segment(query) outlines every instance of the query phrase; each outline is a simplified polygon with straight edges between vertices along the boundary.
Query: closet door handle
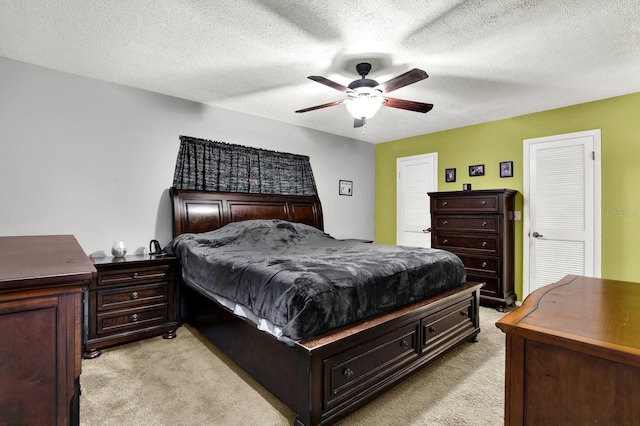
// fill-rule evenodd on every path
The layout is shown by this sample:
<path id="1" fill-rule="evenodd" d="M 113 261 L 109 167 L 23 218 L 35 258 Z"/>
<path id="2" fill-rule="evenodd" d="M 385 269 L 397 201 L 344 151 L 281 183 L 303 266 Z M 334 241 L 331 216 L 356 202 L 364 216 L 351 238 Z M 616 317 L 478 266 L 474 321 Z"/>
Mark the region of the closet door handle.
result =
<path id="1" fill-rule="evenodd" d="M 539 238 L 543 237 L 543 235 L 538 233 L 539 232 L 533 232 L 532 236 L 535 238 Z"/>

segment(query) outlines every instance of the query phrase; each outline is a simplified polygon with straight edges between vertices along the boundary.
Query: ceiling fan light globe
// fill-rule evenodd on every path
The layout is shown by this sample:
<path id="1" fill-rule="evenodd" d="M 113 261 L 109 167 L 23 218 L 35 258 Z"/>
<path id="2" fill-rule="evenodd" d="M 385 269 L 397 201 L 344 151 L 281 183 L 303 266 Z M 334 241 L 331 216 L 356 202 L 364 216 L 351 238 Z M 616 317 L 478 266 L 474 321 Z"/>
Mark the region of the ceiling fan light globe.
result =
<path id="1" fill-rule="evenodd" d="M 346 108 L 354 118 L 361 119 L 368 119 L 374 116 L 385 101 L 385 97 L 373 95 L 369 93 L 361 93 L 357 96 L 352 98 L 346 104 Z"/>

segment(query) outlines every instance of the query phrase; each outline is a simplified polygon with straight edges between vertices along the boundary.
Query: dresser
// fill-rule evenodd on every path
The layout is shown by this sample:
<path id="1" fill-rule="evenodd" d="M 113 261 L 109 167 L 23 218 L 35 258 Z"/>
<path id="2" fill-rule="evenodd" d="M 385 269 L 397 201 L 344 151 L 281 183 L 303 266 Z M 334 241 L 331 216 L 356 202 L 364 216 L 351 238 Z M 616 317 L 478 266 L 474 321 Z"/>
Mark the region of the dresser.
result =
<path id="1" fill-rule="evenodd" d="M 179 274 L 179 261 L 176 257 L 145 255 L 133 255 L 120 258 L 105 257 L 92 259 L 97 271 L 97 278 L 91 285 L 85 297 L 85 319 L 84 323 L 85 341 L 84 359 L 91 359 L 101 355 L 101 348 L 154 336 L 162 335 L 167 339 L 175 338 L 178 325 L 178 317 L 176 308 L 177 292 L 176 278 Z"/>
<path id="2" fill-rule="evenodd" d="M 495 323 L 506 335 L 505 425 L 638 425 L 640 415 L 640 283 L 627 282 L 570 275 L 558 282 L 541 288 L 530 294 L 521 306 Z"/>
<path id="3" fill-rule="evenodd" d="M 431 247 L 447 250 L 456 254 L 464 263 L 467 274 L 467 281 L 481 283 L 480 301 L 482 305 L 495 307 L 500 310 L 513 304 L 517 298 L 514 289 L 514 245 L 515 237 L 514 212 L 516 191 L 507 189 L 441 192 L 429 193 L 431 213 Z"/>
<path id="4" fill-rule="evenodd" d="M 81 336 L 82 293 L 94 279 L 95 269 L 73 235 L 0 237 L 0 425 L 34 424 L 59 425 L 79 425 L 79 404 L 82 342 Z"/>

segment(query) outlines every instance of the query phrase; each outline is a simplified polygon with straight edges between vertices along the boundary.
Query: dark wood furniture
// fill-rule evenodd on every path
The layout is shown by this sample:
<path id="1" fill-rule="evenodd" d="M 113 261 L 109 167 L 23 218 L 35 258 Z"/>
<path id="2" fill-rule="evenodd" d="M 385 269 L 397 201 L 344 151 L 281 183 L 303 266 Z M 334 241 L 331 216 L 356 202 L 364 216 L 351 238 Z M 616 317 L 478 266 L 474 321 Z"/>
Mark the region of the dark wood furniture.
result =
<path id="1" fill-rule="evenodd" d="M 506 306 L 513 305 L 516 299 L 514 291 L 514 243 L 515 239 L 514 214 L 514 204 L 516 191 L 508 189 L 441 192 L 429 193 L 432 219 L 432 247 L 448 250 L 459 256 L 466 268 L 468 281 L 482 283 L 480 295 L 481 304 L 495 307 L 503 311 Z"/>
<path id="2" fill-rule="evenodd" d="M 79 424 L 79 404 L 82 342 L 81 330 L 82 294 L 94 277 L 95 269 L 73 235 L 48 236 L 0 237 L 0 425 L 35 424 L 60 425 Z"/>
<path id="3" fill-rule="evenodd" d="M 267 389 L 297 413 L 295 424 L 308 426 L 333 423 L 366 403 L 460 343 L 475 339 L 479 331 L 479 284 L 467 283 L 454 290 L 318 336 L 298 341 L 293 345 L 282 343 L 188 286 L 180 286 L 183 317 Z M 305 197 L 190 191 L 171 188 L 174 214 L 174 234 L 212 230 L 232 221 L 275 218 L 305 223 L 323 229 L 322 209 L 318 197 Z"/>
<path id="4" fill-rule="evenodd" d="M 85 311 L 85 349 L 84 358 L 91 359 L 101 355 L 101 348 L 163 334 L 164 339 L 175 338 L 178 325 L 176 279 L 179 269 L 178 258 L 166 256 L 134 255 L 120 258 L 109 257 L 92 259 L 97 271 L 97 278 L 90 286 L 86 296 Z"/>
<path id="5" fill-rule="evenodd" d="M 495 324 L 506 333 L 506 366 L 505 425 L 559 425 L 576 424 L 637 425 L 640 415 L 640 283 L 626 282 L 569 275 L 557 283 L 539 289 L 530 294 L 520 307 Z"/>

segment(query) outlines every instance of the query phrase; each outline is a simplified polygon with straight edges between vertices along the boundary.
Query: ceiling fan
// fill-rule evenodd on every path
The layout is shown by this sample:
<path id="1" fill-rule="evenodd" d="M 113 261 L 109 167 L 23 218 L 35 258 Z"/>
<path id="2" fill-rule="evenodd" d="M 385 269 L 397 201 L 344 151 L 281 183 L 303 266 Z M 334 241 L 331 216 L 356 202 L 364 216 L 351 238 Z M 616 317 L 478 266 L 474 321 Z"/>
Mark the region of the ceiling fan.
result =
<path id="1" fill-rule="evenodd" d="M 415 68 L 381 84 L 366 77 L 371 70 L 371 63 L 359 63 L 356 67 L 356 71 L 363 78 L 352 81 L 347 87 L 321 76 L 311 76 L 307 78 L 347 94 L 348 98 L 343 100 L 331 102 L 295 111 L 297 114 L 337 105 L 344 104 L 354 118 L 354 127 L 366 127 L 366 120 L 374 116 L 381 106 L 396 108 L 424 113 L 428 112 L 433 108 L 433 104 L 411 101 L 388 97 L 382 95 L 429 77 L 425 71 Z"/>

